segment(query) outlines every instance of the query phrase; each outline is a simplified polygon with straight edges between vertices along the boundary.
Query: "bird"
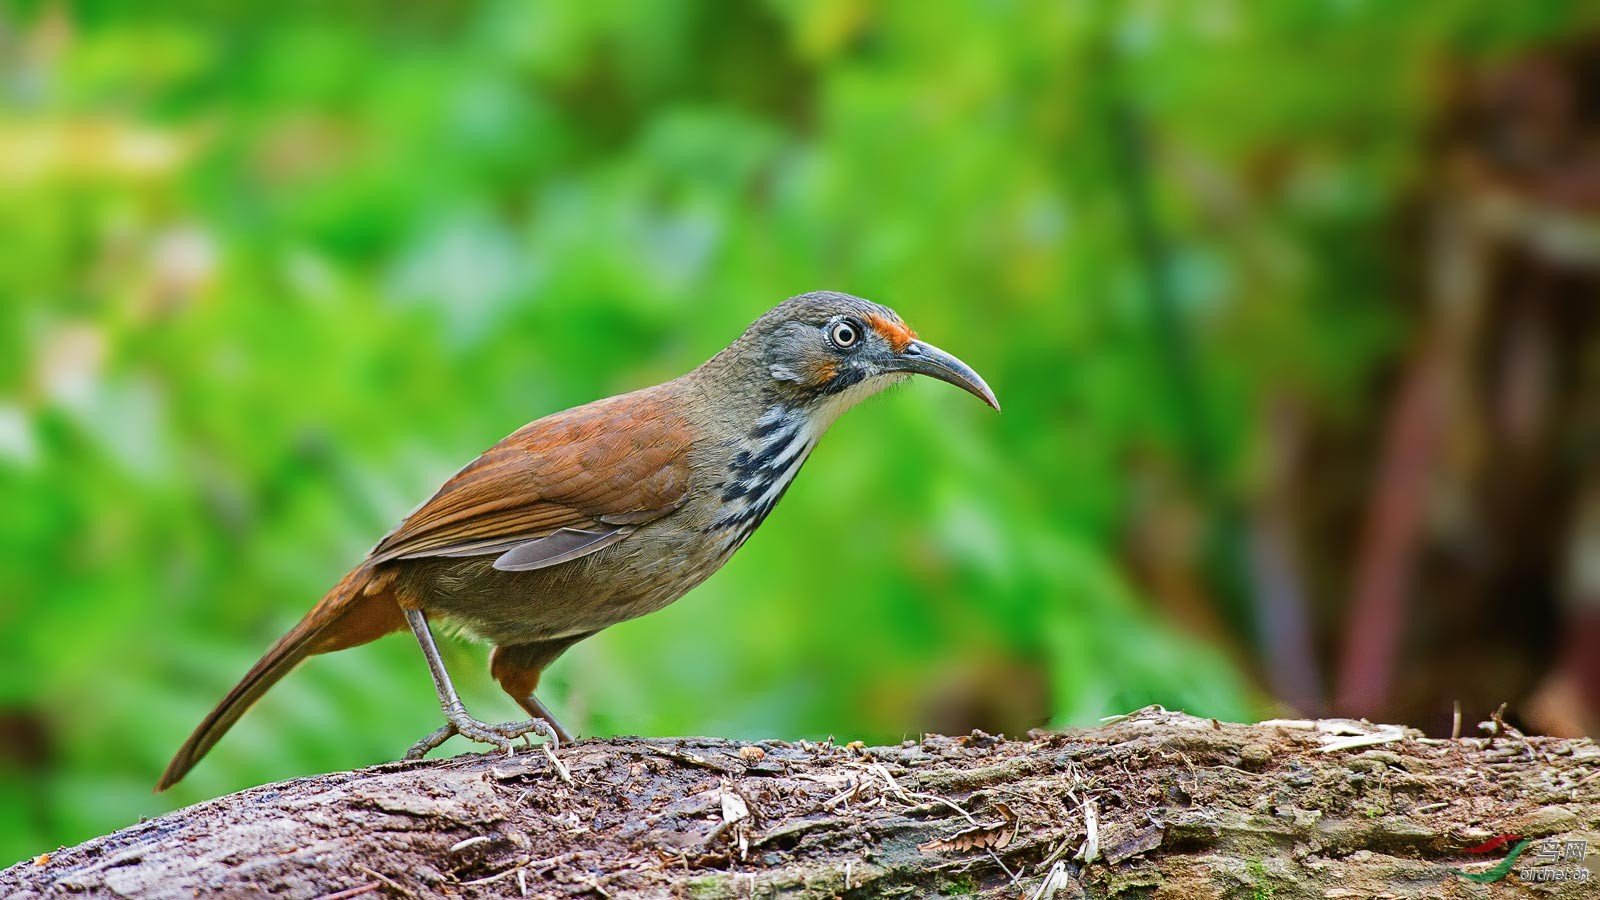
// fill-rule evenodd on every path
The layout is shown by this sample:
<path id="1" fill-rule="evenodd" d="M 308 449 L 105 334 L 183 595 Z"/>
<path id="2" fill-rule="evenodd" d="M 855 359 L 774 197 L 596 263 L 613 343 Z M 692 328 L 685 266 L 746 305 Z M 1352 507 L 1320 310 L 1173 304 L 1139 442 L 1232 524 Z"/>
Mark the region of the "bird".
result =
<path id="1" fill-rule="evenodd" d="M 300 662 L 313 655 L 348 649 L 410 627 L 429 669 L 446 723 L 411 747 L 406 758 L 420 758 L 455 734 L 511 752 L 513 739 L 539 733 L 556 746 L 574 738 L 535 695 L 542 671 L 569 647 L 611 625 L 660 609 L 684 595 L 723 566 L 773 510 L 824 433 L 844 411 L 891 385 L 920 374 L 960 387 L 999 412 L 996 394 L 967 363 L 923 340 L 889 307 L 844 293 L 819 290 L 788 298 L 755 320 L 737 339 L 695 369 L 673 380 L 545 416 L 516 430 L 458 472 L 388 534 L 258 661 L 192 732 L 160 778 L 158 793 L 181 780 L 253 703 Z M 531 718 L 522 722 L 490 723 L 471 717 L 455 690 L 435 643 L 431 623 L 441 621 L 490 645 L 489 673 Z"/>

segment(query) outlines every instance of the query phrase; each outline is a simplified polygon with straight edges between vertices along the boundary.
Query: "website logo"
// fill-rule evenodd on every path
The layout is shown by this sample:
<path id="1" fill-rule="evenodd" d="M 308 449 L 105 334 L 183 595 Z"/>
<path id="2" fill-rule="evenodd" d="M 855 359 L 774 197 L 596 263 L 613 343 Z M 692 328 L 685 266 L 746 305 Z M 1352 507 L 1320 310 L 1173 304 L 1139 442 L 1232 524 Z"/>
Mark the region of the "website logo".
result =
<path id="1" fill-rule="evenodd" d="M 1466 880 L 1486 884 L 1500 881 L 1512 873 L 1518 861 L 1527 853 L 1530 864 L 1514 871 L 1524 882 L 1587 882 L 1594 874 L 1583 863 L 1588 855 L 1587 840 L 1548 839 L 1536 841 L 1513 834 L 1502 834 L 1482 844 L 1463 851 L 1472 854 L 1490 854 L 1510 844 L 1512 848 L 1499 863 L 1482 872 L 1469 872 L 1455 868 L 1449 870 Z"/>

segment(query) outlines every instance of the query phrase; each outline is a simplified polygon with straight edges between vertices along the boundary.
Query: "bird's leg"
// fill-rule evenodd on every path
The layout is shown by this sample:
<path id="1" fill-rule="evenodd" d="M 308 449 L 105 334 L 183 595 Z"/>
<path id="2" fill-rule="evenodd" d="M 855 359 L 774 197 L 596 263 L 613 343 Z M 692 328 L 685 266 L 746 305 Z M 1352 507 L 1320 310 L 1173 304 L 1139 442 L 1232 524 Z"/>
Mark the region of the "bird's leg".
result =
<path id="1" fill-rule="evenodd" d="M 505 691 L 531 716 L 548 722 L 561 742 L 571 742 L 574 738 L 535 695 L 542 671 L 568 648 L 590 634 L 578 634 L 514 645 L 497 645 L 490 654 L 490 671 Z"/>
<path id="2" fill-rule="evenodd" d="M 447 723 L 417 743 L 406 754 L 406 759 L 419 759 L 455 734 L 477 741 L 494 745 L 510 754 L 512 750 L 512 740 L 530 733 L 538 733 L 557 741 L 556 730 L 541 718 L 517 723 L 493 724 L 481 722 L 468 714 L 456 691 L 444 666 L 425 614 L 420 610 L 406 609 L 405 614 L 427 662 Z"/>

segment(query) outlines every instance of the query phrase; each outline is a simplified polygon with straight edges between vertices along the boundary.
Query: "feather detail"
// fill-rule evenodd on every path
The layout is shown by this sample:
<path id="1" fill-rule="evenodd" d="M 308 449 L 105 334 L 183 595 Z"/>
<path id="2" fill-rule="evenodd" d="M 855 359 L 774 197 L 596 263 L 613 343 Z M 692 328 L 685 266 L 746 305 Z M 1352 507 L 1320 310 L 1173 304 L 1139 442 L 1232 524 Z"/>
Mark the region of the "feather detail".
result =
<path id="1" fill-rule="evenodd" d="M 563 528 L 546 537 L 522 543 L 501 555 L 492 565 L 496 569 L 509 572 L 528 571 L 558 565 L 604 549 L 627 537 L 634 529 L 626 527 L 619 527 L 603 531 Z"/>
<path id="2" fill-rule="evenodd" d="M 681 507 L 687 495 L 690 477 L 691 428 L 660 387 L 595 402 L 533 422 L 500 442 L 461 471 L 379 543 L 370 556 L 371 564 L 419 558 L 510 554 L 562 532 L 604 534 L 613 542 Z M 557 564 L 611 545 L 596 542 L 553 553 L 525 550 L 527 560 L 545 558 L 537 567 Z M 572 540 L 569 534 L 551 548 Z"/>

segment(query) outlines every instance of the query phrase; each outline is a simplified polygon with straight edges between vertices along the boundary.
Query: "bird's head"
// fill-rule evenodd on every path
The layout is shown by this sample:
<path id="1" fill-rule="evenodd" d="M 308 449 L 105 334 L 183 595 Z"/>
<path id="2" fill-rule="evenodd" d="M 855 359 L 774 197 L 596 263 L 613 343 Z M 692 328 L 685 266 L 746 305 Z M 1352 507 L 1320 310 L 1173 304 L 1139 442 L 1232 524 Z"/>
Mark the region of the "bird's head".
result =
<path id="1" fill-rule="evenodd" d="M 926 375 L 962 388 L 998 411 L 1000 407 L 994 393 L 974 370 L 952 355 L 918 338 L 893 309 L 847 294 L 823 291 L 789 298 L 756 321 L 739 340 L 765 370 L 769 389 L 797 406 L 811 407 L 829 419 L 858 401 L 912 374 Z"/>

